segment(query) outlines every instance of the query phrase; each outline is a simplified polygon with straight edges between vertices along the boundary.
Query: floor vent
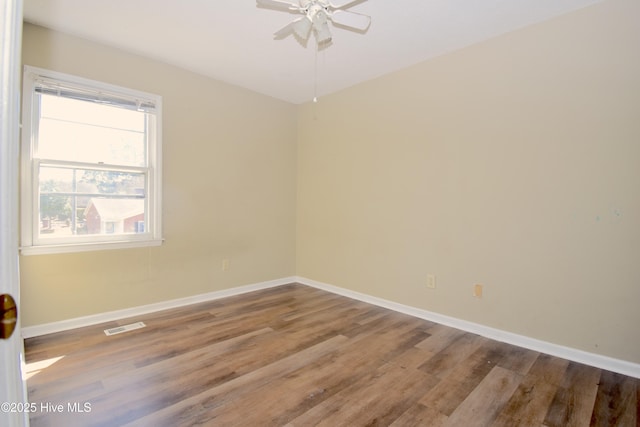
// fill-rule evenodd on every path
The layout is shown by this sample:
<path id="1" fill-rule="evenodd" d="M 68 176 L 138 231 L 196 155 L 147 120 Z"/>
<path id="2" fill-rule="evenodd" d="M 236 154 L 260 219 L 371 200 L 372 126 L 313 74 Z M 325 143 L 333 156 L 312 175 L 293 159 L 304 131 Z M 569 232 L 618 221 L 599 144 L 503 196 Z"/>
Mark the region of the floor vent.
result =
<path id="1" fill-rule="evenodd" d="M 138 322 L 132 324 L 116 327 L 109 329 L 104 330 L 104 333 L 108 336 L 114 335 L 126 332 L 137 329 L 144 328 L 146 325 L 142 322 Z"/>

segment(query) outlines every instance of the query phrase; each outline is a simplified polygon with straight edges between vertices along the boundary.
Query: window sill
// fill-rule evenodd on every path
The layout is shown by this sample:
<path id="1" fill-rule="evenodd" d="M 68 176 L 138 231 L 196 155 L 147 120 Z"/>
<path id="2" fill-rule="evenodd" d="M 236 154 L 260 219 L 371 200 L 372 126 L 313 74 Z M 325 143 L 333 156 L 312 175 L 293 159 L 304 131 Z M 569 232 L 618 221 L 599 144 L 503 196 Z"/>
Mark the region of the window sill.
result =
<path id="1" fill-rule="evenodd" d="M 69 244 L 33 246 L 21 247 L 20 250 L 21 255 L 38 255 L 51 254 L 70 253 L 107 250 L 120 249 L 124 249 L 159 246 L 163 244 L 164 239 L 158 239 L 154 240 L 134 241 L 120 241 L 93 243 Z"/>

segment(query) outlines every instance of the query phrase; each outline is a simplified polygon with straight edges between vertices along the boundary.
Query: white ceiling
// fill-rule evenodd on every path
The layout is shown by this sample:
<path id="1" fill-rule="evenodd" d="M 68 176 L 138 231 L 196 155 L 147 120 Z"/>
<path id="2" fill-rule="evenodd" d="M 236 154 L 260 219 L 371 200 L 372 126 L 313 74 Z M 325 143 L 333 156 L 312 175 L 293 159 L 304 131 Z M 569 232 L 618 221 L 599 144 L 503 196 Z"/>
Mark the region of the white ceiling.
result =
<path id="1" fill-rule="evenodd" d="M 333 44 L 317 53 L 312 40 L 305 49 L 293 36 L 274 41 L 273 33 L 298 16 L 289 12 L 257 7 L 254 0 L 24 0 L 25 21 L 116 47 L 296 104 L 309 101 L 316 95 L 322 96 L 471 44 L 596 3 L 602 0 L 361 0 L 349 10 L 370 15 L 373 21 L 365 34 L 332 27 Z"/>

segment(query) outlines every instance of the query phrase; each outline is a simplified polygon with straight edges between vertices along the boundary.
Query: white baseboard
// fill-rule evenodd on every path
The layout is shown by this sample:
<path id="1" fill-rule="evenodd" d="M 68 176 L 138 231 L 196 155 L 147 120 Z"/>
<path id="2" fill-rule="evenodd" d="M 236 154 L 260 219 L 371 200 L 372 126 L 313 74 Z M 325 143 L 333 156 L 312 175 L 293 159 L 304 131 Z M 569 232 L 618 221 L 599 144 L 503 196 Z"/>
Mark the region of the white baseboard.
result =
<path id="1" fill-rule="evenodd" d="M 296 282 L 296 277 L 285 278 L 248 285 L 177 299 L 125 309 L 107 312 L 39 325 L 23 327 L 21 331 L 24 338 L 29 338 L 78 328 L 128 318 L 160 311 L 219 299 Z"/>
<path id="2" fill-rule="evenodd" d="M 39 325 L 22 327 L 23 338 L 29 338 L 141 315 L 242 294 L 292 283 L 298 283 L 316 288 L 402 313 L 434 322 L 503 342 L 562 358 L 633 377 L 640 378 L 640 364 L 630 362 L 567 347 L 497 329 L 413 307 L 301 277 L 295 276 L 243 286 L 152 304 Z"/>
<path id="3" fill-rule="evenodd" d="M 295 282 L 378 306 L 409 315 L 486 337 L 492 339 L 580 363 L 615 372 L 640 379 L 640 364 L 630 362 L 592 353 L 547 342 L 463 320 L 420 309 L 353 291 L 302 277 L 297 277 Z"/>

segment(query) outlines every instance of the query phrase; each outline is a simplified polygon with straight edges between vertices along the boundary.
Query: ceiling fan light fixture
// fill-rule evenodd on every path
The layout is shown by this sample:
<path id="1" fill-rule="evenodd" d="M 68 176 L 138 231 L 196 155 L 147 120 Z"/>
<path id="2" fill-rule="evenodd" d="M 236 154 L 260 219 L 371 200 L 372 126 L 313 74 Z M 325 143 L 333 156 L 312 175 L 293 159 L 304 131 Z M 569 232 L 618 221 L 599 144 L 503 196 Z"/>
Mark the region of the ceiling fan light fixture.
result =
<path id="1" fill-rule="evenodd" d="M 296 22 L 293 26 L 293 30 L 296 35 L 305 41 L 309 36 L 309 34 L 312 27 L 312 23 L 310 19 L 305 16 L 305 17 Z"/>
<path id="2" fill-rule="evenodd" d="M 332 37 L 331 33 L 329 29 L 328 23 L 325 21 L 324 23 L 318 26 L 314 26 L 316 40 L 319 45 L 327 43 L 331 41 Z"/>
<path id="3" fill-rule="evenodd" d="M 314 10 L 312 16 L 313 27 L 315 34 L 318 45 L 319 44 L 330 42 L 332 37 L 329 29 L 328 22 L 328 18 L 326 12 L 322 9 Z"/>

